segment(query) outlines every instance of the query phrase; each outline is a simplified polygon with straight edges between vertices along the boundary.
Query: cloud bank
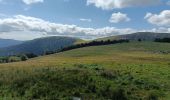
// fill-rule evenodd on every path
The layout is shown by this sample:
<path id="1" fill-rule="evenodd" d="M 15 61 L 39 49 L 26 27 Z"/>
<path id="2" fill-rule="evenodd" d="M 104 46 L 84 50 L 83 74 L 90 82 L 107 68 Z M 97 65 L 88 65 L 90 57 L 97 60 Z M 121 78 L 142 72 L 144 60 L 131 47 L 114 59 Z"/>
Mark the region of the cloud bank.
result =
<path id="1" fill-rule="evenodd" d="M 128 7 L 141 6 L 156 5 L 161 3 L 161 1 L 159 0 L 87 0 L 87 5 L 93 5 L 97 7 L 98 8 L 102 8 L 104 10 L 108 10 L 118 8 L 124 8 Z"/>
<path id="2" fill-rule="evenodd" d="M 98 29 L 92 28 L 85 28 L 74 25 L 61 24 L 49 22 L 42 19 L 28 16 L 21 15 L 17 15 L 10 18 L 8 18 L 0 19 L 0 32 L 1 34 L 15 32 L 19 32 L 24 34 L 26 31 L 26 33 L 31 32 L 36 34 L 37 33 L 42 33 L 45 35 L 54 35 L 67 36 L 80 37 L 78 38 L 90 39 L 107 36 L 122 34 L 125 34 L 135 32 L 135 30 L 130 28 L 127 28 L 121 29 L 113 27 L 109 27 L 97 28 Z"/>
<path id="3" fill-rule="evenodd" d="M 141 31 L 154 32 L 170 32 L 170 28 L 161 27 L 148 30 L 137 30 L 130 28 L 120 28 L 112 27 L 94 28 L 86 28 L 80 27 L 76 25 L 61 24 L 49 22 L 42 19 L 28 16 L 20 15 L 16 15 L 16 16 L 5 18 L 0 19 L 0 36 L 10 36 L 21 37 L 28 36 L 32 37 L 37 36 L 39 37 L 44 36 L 49 36 L 53 35 L 58 36 L 68 36 L 80 38 L 85 39 L 93 39 L 103 37 L 118 35 L 124 34 L 128 34 Z M 152 16 L 150 16 L 148 14 L 147 18 Z M 17 36 L 18 35 L 20 36 Z"/>

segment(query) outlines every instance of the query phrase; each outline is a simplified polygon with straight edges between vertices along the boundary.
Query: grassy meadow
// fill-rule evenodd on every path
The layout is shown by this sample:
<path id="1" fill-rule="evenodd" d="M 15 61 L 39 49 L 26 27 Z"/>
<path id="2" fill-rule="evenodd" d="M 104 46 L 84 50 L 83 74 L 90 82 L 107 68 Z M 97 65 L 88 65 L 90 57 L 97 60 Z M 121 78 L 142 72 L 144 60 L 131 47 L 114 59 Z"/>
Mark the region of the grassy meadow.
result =
<path id="1" fill-rule="evenodd" d="M 125 43 L 109 45 L 88 47 L 76 49 L 55 54 L 34 58 L 27 61 L 11 63 L 4 64 L 0 64 L 0 100 L 8 100 L 19 99 L 23 100 L 34 99 L 48 99 L 52 100 L 56 99 L 63 100 L 71 100 L 74 98 L 83 98 L 86 100 L 109 100 L 107 99 L 116 100 L 170 100 L 170 43 L 143 42 L 128 42 L 130 43 Z"/>

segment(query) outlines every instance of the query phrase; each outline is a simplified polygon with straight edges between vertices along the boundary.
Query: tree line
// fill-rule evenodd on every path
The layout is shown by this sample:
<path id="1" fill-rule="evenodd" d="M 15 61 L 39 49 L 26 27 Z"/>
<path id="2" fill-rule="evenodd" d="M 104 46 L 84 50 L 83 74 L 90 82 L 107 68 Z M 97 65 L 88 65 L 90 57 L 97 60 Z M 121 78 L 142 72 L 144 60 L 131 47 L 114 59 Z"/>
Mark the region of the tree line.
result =
<path id="1" fill-rule="evenodd" d="M 95 46 L 106 45 L 120 43 L 127 43 L 130 41 L 126 39 L 121 39 L 119 40 L 109 40 L 103 41 L 105 40 L 98 41 L 94 41 L 83 43 L 77 44 L 70 46 L 59 49 L 61 50 L 55 51 L 45 51 L 43 55 L 47 55 L 61 52 L 70 50 L 84 47 Z"/>
<path id="2" fill-rule="evenodd" d="M 155 39 L 155 42 L 163 42 L 170 43 L 170 38 L 164 38 L 162 39 L 159 38 Z"/>
<path id="3" fill-rule="evenodd" d="M 95 41 L 84 43 L 74 45 L 67 47 L 64 48 L 59 51 L 60 52 L 66 51 L 79 48 L 93 46 L 107 45 L 112 44 L 123 43 L 127 43 L 130 41 L 126 39 L 121 39 L 119 40 L 112 40 L 102 41 L 104 40 L 99 41 Z"/>
<path id="4" fill-rule="evenodd" d="M 14 62 L 25 61 L 31 58 L 37 57 L 38 56 L 32 53 L 27 53 L 27 54 L 13 55 L 12 56 L 0 57 L 0 63 L 7 63 Z"/>

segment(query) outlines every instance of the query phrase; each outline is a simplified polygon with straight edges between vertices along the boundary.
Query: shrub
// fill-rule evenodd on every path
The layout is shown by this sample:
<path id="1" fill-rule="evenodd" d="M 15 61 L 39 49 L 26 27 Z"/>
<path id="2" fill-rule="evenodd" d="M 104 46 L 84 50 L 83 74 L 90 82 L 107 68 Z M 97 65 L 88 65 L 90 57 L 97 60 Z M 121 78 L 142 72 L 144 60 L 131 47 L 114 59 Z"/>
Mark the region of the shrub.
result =
<path id="1" fill-rule="evenodd" d="M 28 58 L 26 55 L 22 55 L 21 57 L 21 61 L 25 61 L 29 59 Z"/>
<path id="2" fill-rule="evenodd" d="M 117 76 L 118 75 L 116 71 L 112 72 L 114 71 L 107 70 L 103 70 L 101 73 L 101 76 L 107 79 L 115 79 Z"/>
<path id="3" fill-rule="evenodd" d="M 108 85 L 106 86 L 105 86 L 104 90 L 101 91 L 102 94 L 105 98 L 115 100 L 127 100 L 127 98 L 123 89 L 119 88 L 114 88 L 109 85 Z"/>
<path id="4" fill-rule="evenodd" d="M 152 93 L 149 93 L 146 99 L 149 100 L 158 100 L 158 95 L 154 92 L 150 92 Z"/>

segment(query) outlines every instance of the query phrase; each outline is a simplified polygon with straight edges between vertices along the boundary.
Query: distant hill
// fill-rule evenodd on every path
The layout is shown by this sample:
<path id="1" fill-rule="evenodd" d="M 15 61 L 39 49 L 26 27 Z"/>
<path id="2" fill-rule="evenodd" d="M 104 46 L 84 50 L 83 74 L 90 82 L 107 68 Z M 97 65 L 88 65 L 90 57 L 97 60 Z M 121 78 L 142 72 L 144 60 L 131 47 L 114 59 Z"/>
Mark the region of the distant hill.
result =
<path id="1" fill-rule="evenodd" d="M 0 48 L 7 47 L 20 44 L 24 42 L 22 41 L 15 40 L 9 39 L 0 39 Z"/>
<path id="2" fill-rule="evenodd" d="M 152 41 L 156 39 L 157 38 L 170 38 L 170 34 L 168 33 L 159 33 L 145 32 L 138 32 L 136 33 L 130 34 L 120 35 L 108 37 L 97 39 L 98 40 L 108 40 L 108 39 L 113 40 L 124 39 L 135 40 L 142 39 L 140 40 Z"/>
<path id="3" fill-rule="evenodd" d="M 9 47 L 3 48 L 0 49 L 0 56 L 4 56 L 13 55 L 27 53 L 33 53 L 37 55 L 41 55 L 42 54 L 46 51 L 52 51 L 57 50 L 55 51 L 59 50 L 64 47 L 69 46 L 78 42 L 82 40 L 74 38 L 68 37 L 60 37 L 54 36 L 56 37 L 50 37 L 40 38 L 24 42 L 24 43 L 17 45 Z"/>

